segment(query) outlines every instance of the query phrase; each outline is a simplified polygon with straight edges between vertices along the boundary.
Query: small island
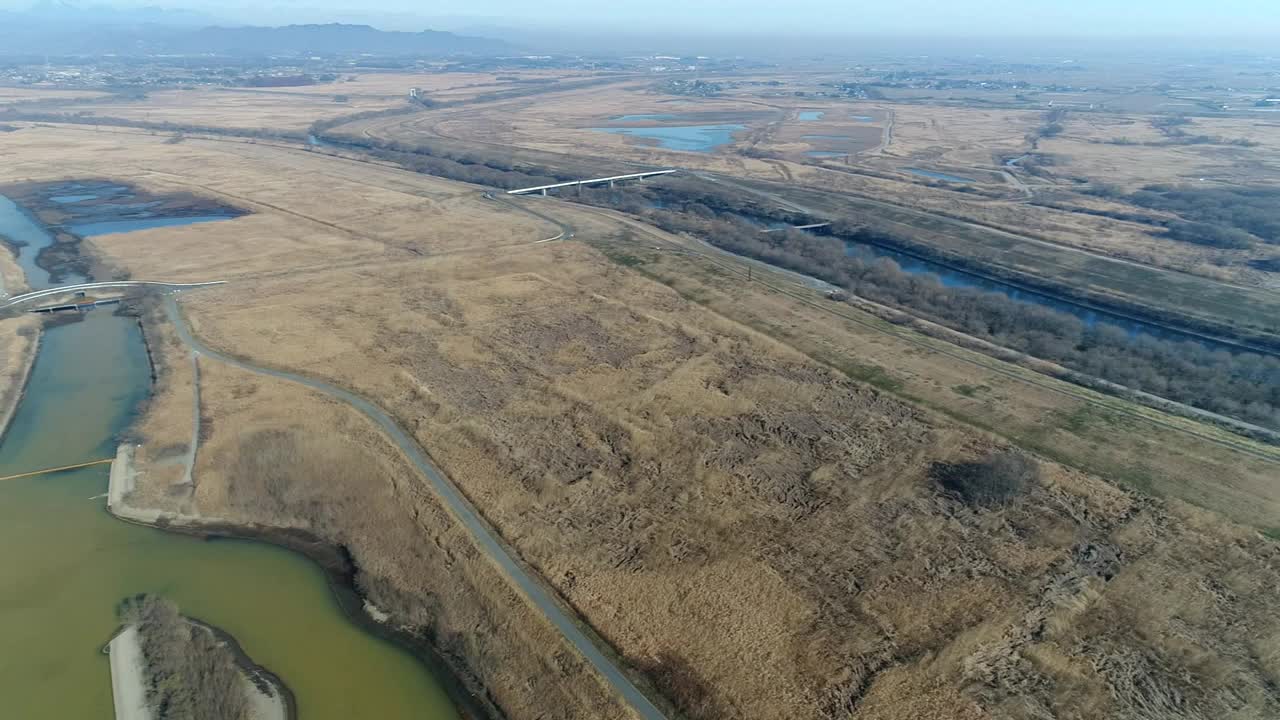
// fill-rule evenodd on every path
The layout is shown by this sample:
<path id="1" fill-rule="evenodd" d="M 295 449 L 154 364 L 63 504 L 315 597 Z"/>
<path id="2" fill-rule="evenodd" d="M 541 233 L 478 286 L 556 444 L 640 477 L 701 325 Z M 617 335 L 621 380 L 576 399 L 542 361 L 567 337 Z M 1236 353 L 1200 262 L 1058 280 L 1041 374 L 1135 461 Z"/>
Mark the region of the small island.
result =
<path id="1" fill-rule="evenodd" d="M 140 595 L 122 602 L 119 611 L 122 627 L 106 648 L 110 663 L 116 720 L 175 720 L 179 718 L 201 717 L 222 720 L 291 720 L 296 716 L 291 694 L 278 677 L 252 662 L 230 635 L 210 625 L 182 615 L 175 603 L 156 595 Z"/>

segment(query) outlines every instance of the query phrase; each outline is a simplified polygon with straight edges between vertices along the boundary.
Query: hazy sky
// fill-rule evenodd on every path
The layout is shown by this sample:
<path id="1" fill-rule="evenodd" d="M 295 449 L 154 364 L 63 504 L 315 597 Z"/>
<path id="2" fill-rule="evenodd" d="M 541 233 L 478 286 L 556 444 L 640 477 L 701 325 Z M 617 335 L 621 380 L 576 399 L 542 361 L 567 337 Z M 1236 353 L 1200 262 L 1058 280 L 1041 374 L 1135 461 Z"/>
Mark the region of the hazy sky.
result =
<path id="1" fill-rule="evenodd" d="M 421 29 L 421 21 L 458 28 L 484 24 L 566 29 L 605 28 L 638 32 L 663 30 L 702 35 L 716 32 L 861 35 L 865 34 L 1026 35 L 1280 35 L 1280 0 L 529 0 L 373 0 L 224 0 L 74 0 L 78 5 L 142 5 L 197 9 L 223 19 L 249 23 L 261 23 L 380 20 L 374 24 L 399 26 L 394 29 Z M 0 8 L 16 9 L 30 6 L 33 0 L 0 0 Z"/>

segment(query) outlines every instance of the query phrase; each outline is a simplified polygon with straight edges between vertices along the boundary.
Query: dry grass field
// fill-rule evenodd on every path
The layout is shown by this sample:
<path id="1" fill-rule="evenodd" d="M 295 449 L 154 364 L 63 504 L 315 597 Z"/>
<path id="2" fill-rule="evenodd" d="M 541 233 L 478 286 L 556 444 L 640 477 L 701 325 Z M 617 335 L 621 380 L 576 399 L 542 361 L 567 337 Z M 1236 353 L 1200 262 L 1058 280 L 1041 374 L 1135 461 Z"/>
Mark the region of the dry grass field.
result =
<path id="1" fill-rule="evenodd" d="M 106 97 L 109 93 L 89 90 L 68 90 L 40 87 L 24 86 L 18 87 L 0 86 L 0 106 L 28 103 L 36 101 L 53 101 L 80 100 Z"/>
<path id="2" fill-rule="evenodd" d="M 1246 141 L 1257 145 L 1246 147 L 1219 144 L 1169 145 L 1145 145 L 1141 143 L 1167 143 L 1168 138 L 1150 125 L 1150 116 L 1075 113 L 1068 115 L 1062 135 L 1043 141 L 1041 149 L 1055 158 L 1052 174 L 1113 184 L 1130 189 L 1153 183 L 1230 183 L 1274 185 L 1280 174 L 1280 121 L 1264 116 L 1240 118 L 1194 118 L 1181 130 L 1189 135 L 1204 135 L 1229 141 Z M 1114 144 L 1117 140 L 1130 141 L 1135 144 Z"/>
<path id="3" fill-rule="evenodd" d="M 1151 702 L 1212 718 L 1239 687 L 1248 688 L 1247 712 L 1272 712 L 1267 666 L 1249 658 L 1253 634 L 1221 636 L 1237 617 L 1268 627 L 1277 620 L 1262 602 L 1219 599 L 1196 578 L 1220 576 L 1219 553 L 1234 546 L 1241 582 L 1265 582 L 1270 543 L 1177 503 L 1155 502 L 1049 463 L 1041 486 L 1003 512 L 975 512 L 938 493 L 928 475 L 933 464 L 979 457 L 992 442 L 858 385 L 575 244 L 551 244 L 497 252 L 437 256 L 412 267 L 378 270 L 385 282 L 347 296 L 342 306 L 318 302 L 294 279 L 255 282 L 254 300 L 276 310 L 269 329 L 246 301 L 223 289 L 190 297 L 186 306 L 202 337 L 261 362 L 331 378 L 385 402 L 514 545 L 610 641 L 693 717 L 839 717 L 856 709 L 861 717 L 1006 716 L 1026 702 L 1054 712 L 1084 702 L 1098 715 L 1135 718 Z M 1152 643 L 1208 602 L 1226 614 L 1205 614 L 1177 644 Z M 1147 607 L 1147 582 L 1169 588 L 1160 610 Z M 1196 647 L 1213 677 L 1186 663 L 1183 647 Z M 320 335 L 341 340 L 318 348 L 309 339 Z M 391 297 L 377 285 L 414 289 Z M 1202 552 L 1188 570 L 1187 549 Z"/>
<path id="4" fill-rule="evenodd" d="M 163 363 L 159 384 L 135 433 L 145 442 L 135 460 L 141 472 L 134 504 L 243 525 L 306 529 L 350 551 L 359 570 L 357 584 L 370 601 L 425 641 L 430 640 L 472 690 L 495 700 L 512 717 L 629 718 L 550 626 L 521 600 L 430 493 L 401 454 L 366 418 L 347 406 L 298 385 L 201 360 L 201 431 L 193 484 L 183 483 L 183 462 L 192 438 L 193 402 L 189 356 L 159 312 L 148 316 L 146 339 Z"/>
<path id="5" fill-rule="evenodd" d="M 104 267 L 137 276 L 231 281 L 182 298 L 195 333 L 227 353 L 335 382 L 370 398 L 396 417 L 511 544 L 614 648 L 691 718 L 1263 718 L 1280 712 L 1280 613 L 1266 591 L 1280 581 L 1280 547 L 1254 530 L 1181 501 L 1201 502 L 1248 522 L 1276 525 L 1275 464 L 1224 447 L 1215 431 L 1077 391 L 851 312 L 834 317 L 815 295 L 780 294 L 772 272 L 747 285 L 735 271 L 617 216 L 551 201 L 531 205 L 575 227 L 573 241 L 537 242 L 559 232 L 553 225 L 481 198 L 477 188 L 296 150 L 202 139 L 167 145 L 163 138 L 61 127 L 0 135 L 0 181 L 107 176 L 159 189 L 185 189 L 254 211 L 235 221 L 94 238 L 89 249 Z M 201 361 L 202 427 L 194 486 L 176 485 L 171 465 L 191 438 L 190 359 L 154 319 L 148 329 L 163 377 L 138 431 L 149 446 L 141 460 L 152 498 L 216 517 L 309 528 L 352 549 L 367 592 L 398 621 L 434 634 L 514 717 L 621 717 L 576 659 L 504 586 L 400 458 L 360 415 L 299 388 Z M 980 460 L 1011 441 L 1038 455 L 1039 480 L 1001 507 L 975 507 L 939 487 L 942 469 Z"/>
<path id="6" fill-rule="evenodd" d="M 181 126 L 222 127 L 243 130 L 265 129 L 303 131 L 312 123 L 358 112 L 384 110 L 404 105 L 408 88 L 396 95 L 356 95 L 337 90 L 332 94 L 301 93 L 239 88 L 234 89 L 201 87 L 190 89 L 162 90 L 149 92 L 146 99 L 59 105 L 58 112 L 81 113 L 106 118 L 118 118 L 136 122 L 169 123 Z M 335 102 L 334 97 L 347 94 L 347 102 Z"/>

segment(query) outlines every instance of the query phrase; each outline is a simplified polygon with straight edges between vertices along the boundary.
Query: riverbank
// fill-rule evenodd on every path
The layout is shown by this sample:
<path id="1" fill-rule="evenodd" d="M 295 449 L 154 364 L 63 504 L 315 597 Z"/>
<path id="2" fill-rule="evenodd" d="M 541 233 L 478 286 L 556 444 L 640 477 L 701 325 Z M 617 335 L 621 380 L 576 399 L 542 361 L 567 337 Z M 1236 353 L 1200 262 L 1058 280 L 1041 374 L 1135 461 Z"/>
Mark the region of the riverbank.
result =
<path id="1" fill-rule="evenodd" d="M 359 592 L 357 578 L 358 570 L 347 548 L 328 542 L 303 529 L 234 522 L 226 519 L 140 506 L 130 501 L 129 495 L 138 487 L 138 471 L 134 461 L 138 446 L 124 443 L 117 447 L 116 460 L 112 463 L 108 484 L 108 511 L 116 518 L 131 523 L 211 540 L 249 540 L 271 544 L 297 553 L 319 566 L 340 609 L 349 621 L 364 631 L 407 650 L 443 684 L 462 720 L 484 720 L 503 716 L 486 698 L 478 685 L 462 681 L 458 668 L 444 657 L 428 638 L 390 622 L 388 616 Z"/>
<path id="2" fill-rule="evenodd" d="M 0 323 L 0 442 L 4 438 L 10 423 L 24 394 L 39 347 L 41 322 L 30 315 Z M 21 267 L 12 254 L 13 248 L 5 247 L 9 252 L 0 251 L 0 293 L 12 295 L 26 290 L 28 285 Z"/>
<path id="3" fill-rule="evenodd" d="M 129 625 L 120 631 L 107 645 L 106 651 L 109 656 L 109 661 L 115 720 L 152 720 L 153 716 L 146 700 L 145 671 L 139 634 L 136 625 Z"/>

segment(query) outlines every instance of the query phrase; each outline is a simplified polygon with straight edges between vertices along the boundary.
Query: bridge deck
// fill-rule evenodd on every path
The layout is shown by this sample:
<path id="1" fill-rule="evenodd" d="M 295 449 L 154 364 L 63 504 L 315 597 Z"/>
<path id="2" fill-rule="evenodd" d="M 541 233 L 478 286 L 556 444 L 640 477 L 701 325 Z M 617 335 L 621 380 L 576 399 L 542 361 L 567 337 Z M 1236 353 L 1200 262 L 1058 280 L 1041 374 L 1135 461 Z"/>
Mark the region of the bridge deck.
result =
<path id="1" fill-rule="evenodd" d="M 514 195 L 526 194 L 567 187 L 571 187 L 637 179 L 670 174 L 677 172 L 674 168 L 656 171 L 650 171 L 623 175 L 566 182 L 510 190 L 505 194 Z"/>

